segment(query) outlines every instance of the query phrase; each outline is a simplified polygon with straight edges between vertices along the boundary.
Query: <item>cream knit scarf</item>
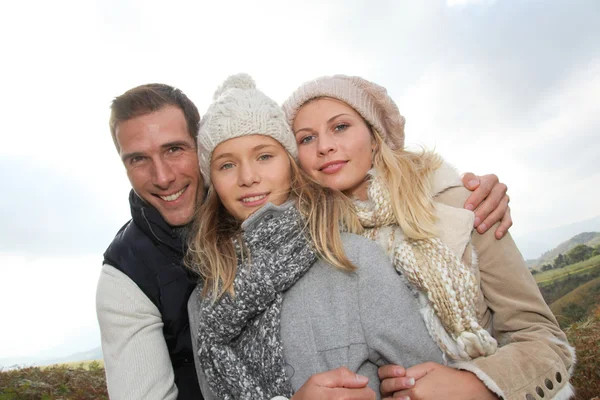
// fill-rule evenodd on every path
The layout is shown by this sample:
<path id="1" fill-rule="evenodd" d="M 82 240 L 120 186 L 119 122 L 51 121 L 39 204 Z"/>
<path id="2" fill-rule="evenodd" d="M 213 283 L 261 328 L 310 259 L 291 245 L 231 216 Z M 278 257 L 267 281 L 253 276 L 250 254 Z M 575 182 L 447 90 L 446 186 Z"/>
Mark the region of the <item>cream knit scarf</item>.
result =
<path id="1" fill-rule="evenodd" d="M 429 332 L 440 348 L 450 359 L 467 361 L 480 356 L 493 354 L 497 348 L 497 342 L 488 332 L 479 325 L 476 314 L 475 301 L 478 290 L 476 279 L 468 267 L 464 265 L 456 254 L 437 237 L 417 240 L 406 238 L 390 249 L 395 269 L 408 280 L 411 287 L 427 298 L 428 306 L 422 313 Z M 390 194 L 381 177 L 373 172 L 368 191 L 369 201 L 356 201 L 355 206 L 362 225 L 365 229 L 363 235 L 373 240 L 380 239 L 380 228 L 391 225 L 396 229 L 387 229 L 390 241 L 395 242 L 396 232 L 400 230 L 392 210 Z"/>

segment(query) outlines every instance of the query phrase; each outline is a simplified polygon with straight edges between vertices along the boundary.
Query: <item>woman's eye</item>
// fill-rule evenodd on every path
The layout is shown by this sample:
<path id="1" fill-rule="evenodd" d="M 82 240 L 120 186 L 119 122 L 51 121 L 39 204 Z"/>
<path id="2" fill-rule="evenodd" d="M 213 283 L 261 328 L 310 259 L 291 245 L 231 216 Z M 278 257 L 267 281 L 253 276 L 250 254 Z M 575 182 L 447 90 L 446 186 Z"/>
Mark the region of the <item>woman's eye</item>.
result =
<path id="1" fill-rule="evenodd" d="M 341 131 L 346 130 L 349 126 L 348 124 L 344 123 L 339 123 L 341 124 L 337 124 L 334 129 L 336 131 Z"/>
<path id="2" fill-rule="evenodd" d="M 304 137 L 300 140 L 300 144 L 307 144 L 313 141 L 315 137 L 313 135 L 309 135 Z"/>
<path id="3" fill-rule="evenodd" d="M 258 158 L 259 161 L 265 161 L 272 158 L 273 156 L 269 154 L 263 154 L 265 155 L 260 155 Z"/>

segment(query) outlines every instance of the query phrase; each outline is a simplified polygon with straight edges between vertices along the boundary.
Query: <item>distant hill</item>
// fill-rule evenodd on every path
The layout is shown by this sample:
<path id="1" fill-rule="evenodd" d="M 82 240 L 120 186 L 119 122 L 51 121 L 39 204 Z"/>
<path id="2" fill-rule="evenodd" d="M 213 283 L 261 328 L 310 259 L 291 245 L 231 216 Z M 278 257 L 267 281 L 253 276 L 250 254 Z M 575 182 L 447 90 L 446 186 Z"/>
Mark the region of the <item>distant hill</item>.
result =
<path id="1" fill-rule="evenodd" d="M 600 215 L 593 218 L 554 228 L 536 231 L 523 235 L 514 238 L 523 256 L 527 260 L 535 260 L 541 257 L 541 255 L 557 246 L 558 244 L 563 242 L 582 232 L 600 232 Z"/>
<path id="2" fill-rule="evenodd" d="M 75 353 L 65 357 L 44 359 L 41 360 L 35 357 L 26 357 L 0 358 L 0 367 L 8 368 L 15 365 L 24 366 L 41 366 L 74 362 L 103 359 L 101 347 L 98 347 L 87 351 Z"/>
<path id="3" fill-rule="evenodd" d="M 86 351 L 77 353 L 64 357 L 46 360 L 42 361 L 39 365 L 46 365 L 67 363 L 74 362 L 93 360 L 99 360 L 103 359 L 101 347 L 99 347 Z"/>
<path id="4" fill-rule="evenodd" d="M 583 232 L 561 243 L 554 248 L 545 252 L 537 259 L 527 261 L 528 266 L 535 269 L 547 263 L 551 263 L 559 254 L 564 254 L 578 245 L 583 244 L 592 247 L 597 246 L 600 242 L 600 232 Z"/>

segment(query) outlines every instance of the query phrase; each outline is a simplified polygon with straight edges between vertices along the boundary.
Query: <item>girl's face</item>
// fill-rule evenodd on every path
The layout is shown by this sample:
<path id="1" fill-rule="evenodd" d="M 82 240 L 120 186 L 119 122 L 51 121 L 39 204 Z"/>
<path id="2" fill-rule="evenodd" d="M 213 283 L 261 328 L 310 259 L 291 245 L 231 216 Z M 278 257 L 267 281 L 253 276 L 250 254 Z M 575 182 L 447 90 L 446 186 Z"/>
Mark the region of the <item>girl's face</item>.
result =
<path id="1" fill-rule="evenodd" d="M 375 143 L 369 128 L 361 116 L 351 107 L 342 101 L 323 97 L 309 102 L 301 107 L 293 123 L 293 129 L 299 149 L 299 162 L 303 170 L 322 185 L 339 190 L 350 196 L 356 197 L 362 200 L 367 200 L 367 174 L 372 165 L 373 153 Z"/>
<path id="2" fill-rule="evenodd" d="M 211 181 L 222 203 L 229 213 L 239 221 L 243 221 L 254 212 L 269 202 L 279 206 L 288 199 L 291 183 L 291 171 L 290 160 L 287 152 L 278 141 L 268 136 L 256 134 L 231 139 L 219 144 L 213 152 L 210 168 Z"/>

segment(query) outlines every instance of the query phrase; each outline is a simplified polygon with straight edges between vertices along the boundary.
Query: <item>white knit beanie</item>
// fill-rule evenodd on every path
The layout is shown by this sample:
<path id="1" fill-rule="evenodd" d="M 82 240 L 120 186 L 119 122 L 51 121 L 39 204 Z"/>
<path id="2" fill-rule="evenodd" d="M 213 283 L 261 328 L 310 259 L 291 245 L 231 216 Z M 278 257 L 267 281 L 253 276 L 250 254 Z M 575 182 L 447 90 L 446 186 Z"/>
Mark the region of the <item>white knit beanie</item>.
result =
<path id="1" fill-rule="evenodd" d="M 276 140 L 295 158 L 297 157 L 297 144 L 281 108 L 276 102 L 257 89 L 254 80 L 247 74 L 242 73 L 228 77 L 213 94 L 213 101 L 201 121 L 198 134 L 198 152 L 200 168 L 206 185 L 210 184 L 210 164 L 214 149 L 221 143 L 227 140 L 247 135 L 259 134 L 271 137 Z"/>
<path id="2" fill-rule="evenodd" d="M 405 118 L 401 115 L 397 106 L 387 93 L 386 89 L 372 82 L 356 76 L 335 75 L 321 77 L 303 84 L 284 102 L 283 107 L 288 123 L 292 126 L 299 109 L 310 100 L 322 97 L 329 97 L 343 101 L 353 108 L 378 132 L 389 147 L 395 150 L 404 148 L 404 134 Z"/>

